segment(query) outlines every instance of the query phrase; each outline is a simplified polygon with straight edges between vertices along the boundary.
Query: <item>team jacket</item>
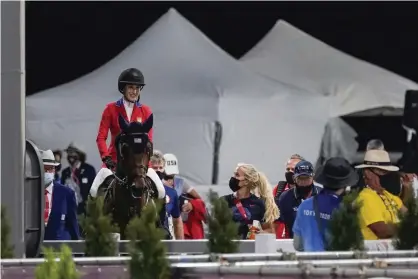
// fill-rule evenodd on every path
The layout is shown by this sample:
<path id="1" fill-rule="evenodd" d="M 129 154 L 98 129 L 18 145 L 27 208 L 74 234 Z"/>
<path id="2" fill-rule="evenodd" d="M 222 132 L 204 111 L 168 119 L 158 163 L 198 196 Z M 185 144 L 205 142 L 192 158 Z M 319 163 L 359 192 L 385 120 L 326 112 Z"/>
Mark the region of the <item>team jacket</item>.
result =
<path id="1" fill-rule="evenodd" d="M 113 161 L 116 162 L 117 160 L 115 145 L 115 140 L 116 136 L 120 133 L 120 129 L 118 121 L 119 113 L 128 121 L 128 119 L 125 108 L 123 102 L 123 97 L 117 101 L 107 104 L 103 112 L 100 124 L 96 141 L 99 151 L 101 158 L 107 156 L 111 156 Z M 151 108 L 138 102 L 136 102 L 132 112 L 130 122 L 136 121 L 141 122 L 145 121 L 152 113 Z M 107 147 L 106 140 L 107 140 L 109 129 L 111 133 L 111 142 L 109 147 Z M 148 134 L 150 141 L 152 141 L 153 135 L 153 130 L 152 128 Z"/>

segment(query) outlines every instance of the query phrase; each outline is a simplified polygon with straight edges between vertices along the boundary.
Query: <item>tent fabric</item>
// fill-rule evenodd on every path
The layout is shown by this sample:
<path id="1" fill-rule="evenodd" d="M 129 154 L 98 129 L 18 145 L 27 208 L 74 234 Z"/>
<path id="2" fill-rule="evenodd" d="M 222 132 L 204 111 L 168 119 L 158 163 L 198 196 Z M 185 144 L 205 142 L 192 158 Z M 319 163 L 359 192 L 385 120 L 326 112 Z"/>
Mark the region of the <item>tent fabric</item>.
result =
<path id="1" fill-rule="evenodd" d="M 405 91 L 409 89 L 418 89 L 418 84 L 406 79 L 386 70 L 346 54 L 328 45 L 291 25 L 283 20 L 279 20 L 263 39 L 252 49 L 240 59 L 246 66 L 263 75 L 278 81 L 284 81 L 302 88 L 314 94 L 322 94 L 331 98 L 332 106 L 331 117 L 340 116 L 371 109 L 383 107 L 403 108 Z"/>
<path id="2" fill-rule="evenodd" d="M 221 168 L 219 180 L 223 181 L 229 178 L 231 170 L 239 160 L 244 159 L 262 169 L 267 169 L 269 174 L 278 176 L 275 165 L 277 161 L 284 162 L 293 148 L 292 138 L 281 137 L 293 127 L 301 127 L 312 124 L 321 132 L 326 123 L 315 119 L 311 121 L 311 116 L 307 115 L 302 119 L 283 115 L 284 111 L 291 112 L 286 103 L 292 98 L 285 96 L 309 96 L 309 92 L 258 75 L 227 54 L 212 42 L 202 33 L 172 8 L 149 28 L 145 33 L 111 61 L 89 74 L 69 83 L 27 97 L 26 102 L 27 137 L 35 141 L 40 148 L 47 149 L 65 148 L 72 141 L 81 142 L 86 148 L 88 162 L 99 168 L 101 164 L 95 140 L 102 111 L 107 103 L 116 100 L 121 97 L 117 90 L 117 78 L 123 69 L 135 67 L 144 72 L 146 86 L 141 94 L 141 101 L 150 106 L 154 113 L 154 148 L 175 154 L 178 158 L 181 175 L 195 185 L 211 183 L 214 143 L 214 122 L 219 121 L 225 127 L 222 142 Z M 254 158 L 240 156 L 253 146 L 248 144 L 258 141 L 259 149 L 276 150 L 277 142 L 271 138 L 279 138 L 286 150 L 286 156 L 270 154 L 268 160 L 253 150 L 247 154 L 258 154 Z M 302 146 L 304 150 L 319 150 L 319 141 L 315 140 Z M 268 132 L 263 133 L 261 127 L 255 127 L 251 125 L 263 125 Z"/>

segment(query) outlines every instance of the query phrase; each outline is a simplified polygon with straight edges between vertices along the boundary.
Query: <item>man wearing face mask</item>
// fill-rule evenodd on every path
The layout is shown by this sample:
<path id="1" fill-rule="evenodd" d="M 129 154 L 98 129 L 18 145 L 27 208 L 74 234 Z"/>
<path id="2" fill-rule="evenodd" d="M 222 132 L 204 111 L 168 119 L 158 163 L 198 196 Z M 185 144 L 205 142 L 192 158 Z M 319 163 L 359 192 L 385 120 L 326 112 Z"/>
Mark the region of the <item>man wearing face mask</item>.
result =
<path id="1" fill-rule="evenodd" d="M 399 168 L 393 165 L 390 160 L 389 155 L 385 150 L 370 150 L 366 152 L 363 164 L 355 167 L 363 170 L 363 176 L 366 186 L 360 193 L 358 199 L 361 205 L 359 217 L 362 233 L 365 240 L 375 240 L 392 238 L 396 233 L 396 225 L 399 223 L 398 212 L 407 212 L 399 196 L 401 189 L 401 178 L 398 172 Z"/>
<path id="2" fill-rule="evenodd" d="M 282 193 L 290 188 L 294 188 L 295 184 L 293 179 L 294 171 L 296 164 L 305 159 L 298 154 L 293 154 L 286 163 L 285 168 L 285 181 L 279 181 L 277 185 L 273 188 L 273 195 L 275 198 L 276 205 L 279 206 L 279 199 Z M 285 223 L 279 220 L 276 220 L 275 224 L 276 230 L 276 239 L 284 239 L 289 238 L 289 233 L 286 229 Z"/>
<path id="3" fill-rule="evenodd" d="M 67 159 L 69 166 L 62 171 L 61 183 L 67 186 L 75 191 L 76 195 L 76 199 L 78 206 L 78 214 L 85 214 L 85 210 L 86 204 L 91 187 L 96 175 L 95 168 L 91 165 L 85 162 L 86 158 L 86 154 L 85 153 L 80 146 L 72 142 L 65 151 L 67 154 Z"/>
<path id="4" fill-rule="evenodd" d="M 41 155 L 44 166 L 44 178 L 45 188 L 44 195 L 45 199 L 44 212 L 45 229 L 44 240 L 79 240 L 79 228 L 77 222 L 77 209 L 74 190 L 73 190 L 54 181 L 55 169 L 59 164 L 55 159 L 52 149 L 45 151 L 41 151 Z"/>
<path id="5" fill-rule="evenodd" d="M 335 157 L 328 160 L 318 171 L 317 182 L 323 184 L 323 190 L 317 195 L 302 202 L 298 209 L 297 214 L 293 228 L 294 235 L 293 242 L 296 251 L 315 252 L 325 251 L 329 240 L 328 227 L 333 211 L 338 208 L 344 196 L 346 187 L 357 184 L 358 176 L 348 161 L 342 158 Z"/>
<path id="6" fill-rule="evenodd" d="M 120 132 L 118 121 L 119 113 L 123 116 L 127 122 L 142 122 L 149 118 L 152 113 L 151 108 L 139 102 L 141 91 L 145 85 L 143 73 L 134 67 L 123 71 L 120 75 L 118 81 L 118 90 L 124 96 L 115 102 L 109 103 L 105 108 L 103 112 L 96 141 L 104 166 L 110 169 L 115 169 L 117 159 L 115 145 L 115 138 Z M 111 133 L 111 142 L 109 148 L 106 142 L 109 130 Z M 153 136 L 153 129 L 151 129 L 148 134 L 150 142 L 152 142 Z"/>
<path id="7" fill-rule="evenodd" d="M 294 174 L 293 178 L 295 183 L 295 187 L 289 189 L 283 193 L 280 197 L 278 205 L 280 212 L 281 212 L 279 220 L 285 223 L 286 230 L 289 234 L 289 238 L 293 238 L 293 233 L 292 229 L 296 216 L 297 211 L 299 206 L 302 202 L 304 200 L 319 193 L 321 188 L 315 186 L 313 181 L 314 171 L 314 166 L 309 162 L 304 160 L 297 163 L 295 167 Z"/>

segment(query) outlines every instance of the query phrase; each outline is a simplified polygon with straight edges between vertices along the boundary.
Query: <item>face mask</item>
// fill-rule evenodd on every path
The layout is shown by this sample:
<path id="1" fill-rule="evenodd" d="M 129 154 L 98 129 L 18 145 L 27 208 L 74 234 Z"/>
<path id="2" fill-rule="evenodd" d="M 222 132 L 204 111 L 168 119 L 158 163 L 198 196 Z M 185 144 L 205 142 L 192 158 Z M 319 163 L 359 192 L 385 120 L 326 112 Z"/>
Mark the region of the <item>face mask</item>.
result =
<path id="1" fill-rule="evenodd" d="M 54 179 L 54 173 L 45 172 L 44 175 L 44 182 L 45 186 L 49 185 Z"/>
<path id="2" fill-rule="evenodd" d="M 70 165 L 73 166 L 77 161 L 78 163 L 79 158 L 75 156 L 67 156 L 67 159 Z"/>
<path id="3" fill-rule="evenodd" d="M 297 195 L 302 198 L 306 198 L 309 195 L 313 188 L 313 185 L 307 186 L 297 186 L 296 184 L 296 187 Z"/>
<path id="4" fill-rule="evenodd" d="M 59 165 L 55 167 L 56 172 L 59 172 L 61 169 L 61 165 Z"/>
<path id="5" fill-rule="evenodd" d="M 401 183 L 400 176 L 398 172 L 388 172 L 387 174 L 379 176 L 380 184 L 382 187 L 390 193 L 394 195 L 399 196 L 401 192 Z"/>
<path id="6" fill-rule="evenodd" d="M 287 183 L 293 185 L 295 184 L 293 177 L 294 173 L 292 172 L 285 172 L 285 178 Z"/>
<path id="7" fill-rule="evenodd" d="M 231 191 L 235 192 L 239 190 L 240 188 L 240 186 L 238 185 L 240 181 L 234 177 L 231 177 L 230 181 L 229 182 L 229 186 L 231 190 Z"/>
<path id="8" fill-rule="evenodd" d="M 161 180 L 163 179 L 165 175 L 164 172 L 158 171 L 156 171 L 157 174 Z"/>

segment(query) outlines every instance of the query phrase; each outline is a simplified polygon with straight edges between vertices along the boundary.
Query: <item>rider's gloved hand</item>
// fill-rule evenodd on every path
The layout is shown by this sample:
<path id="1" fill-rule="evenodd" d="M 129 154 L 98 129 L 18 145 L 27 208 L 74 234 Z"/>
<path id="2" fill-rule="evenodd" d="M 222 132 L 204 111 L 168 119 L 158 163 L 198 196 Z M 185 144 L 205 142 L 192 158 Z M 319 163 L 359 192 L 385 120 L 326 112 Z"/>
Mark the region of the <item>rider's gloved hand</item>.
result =
<path id="1" fill-rule="evenodd" d="M 114 162 L 110 156 L 106 156 L 102 158 L 102 162 L 106 165 L 106 167 L 112 170 L 113 169 L 116 167 L 116 163 Z"/>

